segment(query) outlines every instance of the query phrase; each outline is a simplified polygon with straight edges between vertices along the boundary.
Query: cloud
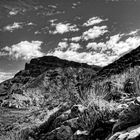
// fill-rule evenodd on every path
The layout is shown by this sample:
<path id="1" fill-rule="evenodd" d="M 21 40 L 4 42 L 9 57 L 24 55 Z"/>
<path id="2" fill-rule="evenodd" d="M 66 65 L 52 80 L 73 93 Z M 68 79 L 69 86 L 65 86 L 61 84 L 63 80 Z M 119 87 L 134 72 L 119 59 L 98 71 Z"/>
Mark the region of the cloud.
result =
<path id="1" fill-rule="evenodd" d="M 7 56 L 7 53 L 2 51 L 1 53 L 0 51 L 0 56 Z"/>
<path id="2" fill-rule="evenodd" d="M 72 25 L 69 23 L 65 24 L 61 23 L 55 24 L 53 22 L 53 26 L 55 26 L 55 30 L 54 31 L 50 31 L 50 33 L 55 34 L 63 34 L 67 32 L 74 32 L 79 31 L 79 30 L 76 25 Z"/>
<path id="3" fill-rule="evenodd" d="M 4 81 L 13 77 L 15 75 L 12 73 L 0 72 L 0 83 Z"/>
<path id="4" fill-rule="evenodd" d="M 55 5 L 48 5 L 48 7 L 56 9 L 58 7 Z"/>
<path id="5" fill-rule="evenodd" d="M 96 50 L 100 50 L 100 53 L 103 53 L 109 50 L 112 50 L 112 55 L 114 55 L 119 56 L 128 51 L 136 48 L 140 45 L 140 37 L 138 36 L 133 36 L 129 37 L 128 38 L 126 34 L 117 34 L 115 35 L 110 37 L 110 38 L 107 42 L 103 42 L 95 43 L 97 42 L 88 43 L 87 47 L 86 45 L 87 49 Z M 127 37 L 125 40 L 122 40 L 123 37 Z"/>
<path id="6" fill-rule="evenodd" d="M 136 31 L 131 31 L 131 32 L 127 34 L 129 35 L 135 35 L 133 36 L 137 35 L 137 34 L 140 30 L 138 29 L 134 30 Z"/>
<path id="7" fill-rule="evenodd" d="M 12 9 L 9 13 L 9 15 L 13 16 L 18 14 L 19 11 L 15 9 Z"/>
<path id="8" fill-rule="evenodd" d="M 56 31 L 54 32 L 62 34 L 69 31 L 69 26 L 66 24 L 60 24 L 62 23 L 56 25 Z"/>
<path id="9" fill-rule="evenodd" d="M 81 40 L 81 36 L 76 36 L 78 37 L 73 37 L 72 36 L 71 41 L 75 42 L 79 42 Z"/>
<path id="10" fill-rule="evenodd" d="M 115 43 L 113 48 L 112 48 L 114 52 L 118 55 L 120 55 L 128 51 L 129 50 L 131 50 L 137 48 L 140 44 L 140 37 L 130 37 L 128 38 L 124 41 L 119 41 L 115 46 Z"/>
<path id="11" fill-rule="evenodd" d="M 79 52 L 71 50 L 64 51 L 56 50 L 53 52 L 47 54 L 50 55 L 56 56 L 62 59 L 71 60 L 69 61 L 74 61 L 82 63 L 86 63 L 90 65 L 97 65 L 102 66 L 107 65 L 107 64 L 112 62 L 112 59 L 113 61 L 116 57 L 115 56 L 111 56 L 109 59 L 106 54 L 97 53 L 93 54 L 92 52 Z"/>
<path id="12" fill-rule="evenodd" d="M 109 61 L 107 56 L 106 54 L 96 53 L 91 52 L 93 51 L 89 52 L 78 52 L 78 51 L 81 47 L 79 43 L 75 43 L 59 42 L 58 47 L 53 51 L 48 53 L 47 55 L 51 55 L 59 57 L 59 58 L 69 60 L 78 62 L 83 63 L 88 63 L 90 65 L 104 65 Z M 113 55 L 112 58 L 113 60 Z"/>
<path id="13" fill-rule="evenodd" d="M 91 18 L 86 22 L 82 25 L 85 26 L 86 26 L 86 27 L 95 25 L 107 20 L 107 19 L 104 20 L 99 17 L 93 17 Z"/>
<path id="14" fill-rule="evenodd" d="M 80 44 L 76 43 L 70 43 L 69 48 L 67 49 L 74 51 L 76 51 L 81 48 Z"/>
<path id="15" fill-rule="evenodd" d="M 106 47 L 104 42 L 97 43 L 95 42 L 91 42 L 87 44 L 86 48 L 92 50 L 96 50 L 94 51 L 99 50 Z"/>
<path id="16" fill-rule="evenodd" d="M 88 41 L 86 40 L 93 39 L 93 40 L 103 35 L 104 35 L 107 31 L 108 33 L 107 26 L 93 26 L 95 27 L 91 28 L 83 33 L 82 38 L 82 39 Z"/>
<path id="17" fill-rule="evenodd" d="M 34 22 L 30 22 L 26 24 L 29 26 L 35 26 L 37 24 L 32 23 Z"/>
<path id="18" fill-rule="evenodd" d="M 63 50 L 67 48 L 68 47 L 68 43 L 66 42 L 59 42 L 58 45 L 59 46 L 55 49 L 59 50 Z"/>
<path id="19" fill-rule="evenodd" d="M 81 36 L 75 36 L 77 37 L 67 38 L 63 38 L 62 41 L 69 42 L 67 41 L 75 42 L 75 43 L 79 42 L 82 38 Z"/>
<path id="20" fill-rule="evenodd" d="M 73 9 L 78 7 L 81 3 L 79 0 L 78 2 L 74 3 L 72 3 L 72 7 Z"/>
<path id="21" fill-rule="evenodd" d="M 5 53 L 13 58 L 17 59 L 22 58 L 20 59 L 28 60 L 35 57 L 40 57 L 44 55 L 43 51 L 42 53 L 41 51 L 41 47 L 40 47 L 42 43 L 41 41 L 34 41 L 30 42 L 26 41 L 21 41 L 20 43 L 12 45 L 11 47 L 6 46 L 6 47 L 2 49 Z"/>
<path id="22" fill-rule="evenodd" d="M 138 36 L 134 36 L 132 33 L 131 37 L 129 34 L 118 34 L 110 36 L 109 40 L 105 42 L 98 42 L 100 43 L 94 42 L 90 42 L 88 43 L 84 52 L 78 51 L 81 47 L 79 43 L 69 43 L 69 45 L 66 41 L 65 43 L 62 50 L 58 49 L 57 49 L 47 54 L 49 55 L 53 55 L 59 57 L 59 58 L 68 60 L 75 61 L 82 63 L 86 63 L 90 65 L 96 65 L 103 66 L 107 65 L 115 60 L 121 56 L 125 53 L 133 49 L 137 48 L 140 44 L 140 37 Z"/>
<path id="23" fill-rule="evenodd" d="M 22 27 L 22 23 L 14 22 L 13 24 L 5 26 L 3 29 L 4 31 L 8 31 L 12 32 L 16 29 L 21 29 Z"/>
<path id="24" fill-rule="evenodd" d="M 75 51 L 81 48 L 80 44 L 76 43 L 70 43 L 64 42 L 60 42 L 59 41 L 58 46 L 55 50 L 59 51 L 57 50 L 62 51 L 69 49 L 67 50 Z"/>

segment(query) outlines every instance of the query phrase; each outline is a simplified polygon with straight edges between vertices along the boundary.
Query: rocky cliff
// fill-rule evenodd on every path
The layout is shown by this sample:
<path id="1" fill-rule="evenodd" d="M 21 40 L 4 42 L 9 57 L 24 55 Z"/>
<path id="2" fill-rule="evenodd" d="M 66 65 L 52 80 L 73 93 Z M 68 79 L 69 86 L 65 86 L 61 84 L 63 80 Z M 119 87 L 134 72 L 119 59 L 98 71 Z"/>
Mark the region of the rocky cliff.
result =
<path id="1" fill-rule="evenodd" d="M 37 98 L 47 96 L 46 94 L 51 94 L 47 92 L 53 91 L 59 89 L 58 92 L 60 92 L 60 90 L 64 90 L 64 86 L 66 90 L 68 93 L 70 89 L 69 85 L 73 86 L 76 92 L 77 92 L 78 88 L 81 88 L 82 84 L 87 82 L 88 77 L 89 79 L 91 75 L 96 73 L 100 68 L 101 67 L 95 66 L 90 66 L 86 64 L 82 63 L 79 63 L 71 61 L 63 60 L 53 56 L 43 56 L 45 57 L 36 58 L 31 60 L 30 63 L 26 63 L 25 65 L 25 69 L 15 74 L 14 78 L 8 80 L 0 84 L 0 93 L 1 105 L 4 106 L 10 105 L 12 106 L 16 106 L 13 104 L 17 104 L 17 100 L 22 104 L 20 105 L 16 105 L 22 108 L 24 105 L 19 101 L 21 100 L 26 101 L 28 102 L 32 100 L 29 96 L 34 96 L 34 99 L 35 97 L 35 91 L 38 97 L 36 97 Z M 36 102 L 37 99 L 36 98 L 35 101 Z"/>
<path id="2" fill-rule="evenodd" d="M 140 87 L 140 70 L 139 66 L 140 48 L 140 47 L 130 52 L 106 67 L 102 68 L 65 60 L 62 60 L 56 57 L 48 56 L 32 59 L 29 64 L 25 64 L 25 69 L 19 72 L 12 78 L 0 84 L 0 105 L 1 103 L 0 112 L 1 113 L 0 120 L 0 139 L 5 140 L 14 140 L 18 139 L 27 140 L 25 139 L 34 140 L 107 140 L 139 140 L 140 136 L 140 93 L 139 95 Z"/>
<path id="3" fill-rule="evenodd" d="M 136 66 L 140 66 L 140 46 L 135 49 L 127 53 L 112 63 L 108 65 L 103 68 L 97 73 L 95 77 L 97 78 L 95 79 L 102 79 L 110 76 L 113 75 L 122 73 L 127 70 Z"/>

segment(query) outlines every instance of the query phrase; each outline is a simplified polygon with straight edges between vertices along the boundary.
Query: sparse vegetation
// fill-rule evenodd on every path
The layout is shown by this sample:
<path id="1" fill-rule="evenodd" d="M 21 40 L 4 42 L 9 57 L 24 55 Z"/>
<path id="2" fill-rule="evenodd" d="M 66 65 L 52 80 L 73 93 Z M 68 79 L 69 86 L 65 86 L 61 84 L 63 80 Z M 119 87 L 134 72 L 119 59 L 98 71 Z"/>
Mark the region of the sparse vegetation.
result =
<path id="1" fill-rule="evenodd" d="M 112 74 L 107 77 L 97 77 L 95 76 L 92 69 L 88 68 L 75 68 L 71 67 L 50 69 L 44 72 L 36 78 L 30 78 L 30 80 L 22 85 L 22 83 L 12 86 L 12 80 L 9 85 L 7 81 L 6 84 L 10 90 L 8 90 L 10 96 L 8 96 L 2 101 L 1 105 L 8 107 L 13 107 L 10 111 L 10 109 L 1 116 L 2 120 L 7 114 L 11 113 L 11 116 L 7 119 L 11 121 L 7 123 L 9 124 L 4 123 L 0 129 L 1 133 L 0 135 L 0 139 L 5 140 L 25 140 L 30 137 L 34 140 L 45 140 L 51 138 L 60 140 L 56 137 L 64 130 L 62 129 L 66 129 L 64 134 L 69 133 L 67 137 L 78 139 L 77 132 L 85 136 L 87 140 L 94 139 L 104 140 L 112 134 L 112 130 L 119 130 L 113 127 L 118 121 L 121 120 L 121 116 L 119 115 L 124 111 L 127 118 L 129 117 L 133 109 L 130 105 L 133 103 L 135 102 L 136 97 L 140 96 L 140 66 L 134 66 L 126 69 L 120 73 Z M 131 110 L 127 112 L 125 110 L 130 106 Z M 19 72 L 18 76 L 20 76 L 20 82 L 22 81 L 22 77 Z M 134 109 L 137 108 L 137 112 L 139 112 L 139 105 L 138 108 L 134 105 Z M 18 114 L 14 120 L 15 113 L 18 111 Z M 26 71 L 23 72 L 25 75 Z M 4 91 L 6 89 L 4 86 Z M 15 108 L 19 108 L 17 109 L 13 110 Z M 93 74 L 95 77 L 94 79 Z"/>

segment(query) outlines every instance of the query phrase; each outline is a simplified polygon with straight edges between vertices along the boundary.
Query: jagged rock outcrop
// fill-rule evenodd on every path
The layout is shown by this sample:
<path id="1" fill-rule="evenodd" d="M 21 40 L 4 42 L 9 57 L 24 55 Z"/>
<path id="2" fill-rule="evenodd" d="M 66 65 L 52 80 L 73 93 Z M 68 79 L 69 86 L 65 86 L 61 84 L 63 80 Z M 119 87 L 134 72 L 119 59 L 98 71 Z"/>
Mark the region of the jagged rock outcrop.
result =
<path id="1" fill-rule="evenodd" d="M 79 116 L 87 109 L 84 106 L 80 105 L 75 105 L 71 107 L 70 107 L 66 104 L 67 105 L 62 105 L 58 110 L 49 117 L 47 121 L 42 124 L 38 127 L 33 130 L 29 135 L 35 139 L 45 139 L 43 140 L 47 139 L 52 140 L 56 139 L 61 140 L 61 139 L 66 140 L 74 135 L 74 134 L 77 130 L 81 129 L 79 125 Z"/>
<path id="2" fill-rule="evenodd" d="M 139 140 L 140 138 L 140 125 L 136 125 L 138 126 L 134 126 L 130 127 L 123 131 L 115 133 L 113 136 L 108 139 L 109 140 Z"/>
<path id="3" fill-rule="evenodd" d="M 67 105 L 65 105 L 61 107 L 55 112 L 50 116 L 49 116 L 48 120 L 47 120 L 39 126 L 38 126 L 30 131 L 28 137 L 30 137 L 34 140 L 77 140 L 89 140 L 96 139 L 103 140 L 111 133 L 114 123 L 114 121 L 102 121 L 95 118 L 97 117 L 94 118 L 95 124 L 94 128 L 92 129 L 84 127 L 84 125 L 88 122 L 85 122 L 89 119 L 86 113 L 88 113 L 88 109 L 82 105 L 75 105 L 69 108 Z M 85 120 L 80 120 L 83 119 Z"/>
<path id="4" fill-rule="evenodd" d="M 136 83 L 139 79 L 130 74 L 122 76 L 121 73 L 126 71 L 134 66 L 139 65 L 140 47 L 139 47 L 108 66 L 105 67 L 98 72 L 99 68 L 96 67 L 60 59 L 55 57 L 49 56 L 33 59 L 29 63 L 25 65 L 25 69 L 16 74 L 14 78 L 8 80 L 0 84 L 0 103 L 2 107 L 23 110 L 28 112 L 22 119 L 21 115 L 19 121 L 14 120 L 15 122 L 10 125 L 3 125 L 1 131 L 3 136 L 5 133 L 17 130 L 15 126 L 17 123 L 20 127 L 20 130 L 18 134 L 19 139 L 25 136 L 26 139 L 37 140 L 88 140 L 98 139 L 99 140 L 139 140 L 140 134 L 139 126 L 140 122 L 140 98 L 138 97 L 138 89 Z M 11 120 L 15 114 L 7 119 Z M 7 140 L 7 138 L 3 138 L 0 134 L 0 138 Z M 111 79 L 110 77 L 112 74 L 114 77 Z M 139 71 L 134 74 L 137 76 Z M 114 73 L 118 74 L 115 78 Z M 120 83 L 116 82 L 120 79 Z M 25 127 L 21 129 L 22 125 Z M 3 118 L 7 115 L 3 116 Z"/>
<path id="5" fill-rule="evenodd" d="M 136 103 L 132 103 L 128 106 L 129 107 L 125 109 L 120 113 L 118 122 L 114 125 L 113 132 L 113 133 L 124 130 L 129 127 L 132 126 L 136 125 L 140 123 L 140 104 Z"/>
<path id="6" fill-rule="evenodd" d="M 140 138 L 140 101 L 138 96 L 134 101 L 133 103 L 132 103 L 125 109 L 120 113 L 118 121 L 116 122 L 112 130 L 113 134 L 113 136 L 108 139 L 111 140 L 139 140 Z"/>
<path id="7" fill-rule="evenodd" d="M 91 78 L 98 80 L 103 80 L 103 79 L 115 74 L 119 74 L 125 71 L 130 68 L 132 68 L 136 66 L 139 66 L 140 64 L 140 46 L 135 49 L 127 53 L 112 63 L 102 68 L 96 75 L 95 77 L 95 75 Z"/>
<path id="8" fill-rule="evenodd" d="M 15 77 L 18 76 L 22 76 L 20 75 L 25 76 L 36 77 L 43 73 L 44 72 L 48 70 L 52 69 L 52 70 L 56 68 L 64 68 L 68 67 L 77 68 L 81 67 L 82 68 L 93 68 L 95 71 L 100 69 L 100 67 L 96 66 L 90 66 L 85 63 L 80 63 L 72 61 L 64 60 L 58 58 L 54 56 L 43 56 L 45 57 L 35 58 L 30 61 L 30 63 L 26 63 L 25 66 L 25 70 L 21 71 L 15 75 Z"/>
<path id="9" fill-rule="evenodd" d="M 43 101 L 45 103 L 54 102 L 53 100 L 49 101 L 49 98 L 57 98 L 52 96 L 58 91 L 57 96 L 58 97 L 59 97 L 66 98 L 59 95 L 61 91 L 61 95 L 66 94 L 64 92 L 68 93 L 70 89 L 71 88 L 75 89 L 71 92 L 76 92 L 80 95 L 77 96 L 82 96 L 82 92 L 84 89 L 87 79 L 90 79 L 91 75 L 96 73 L 96 71 L 100 69 L 98 66 L 90 66 L 86 64 L 71 61 L 63 60 L 53 56 L 43 56 L 45 57 L 35 58 L 30 61 L 30 63 L 25 63 L 25 69 L 15 74 L 14 78 L 8 80 L 0 84 L 0 94 L 1 106 L 15 108 L 27 108 L 30 106 L 38 106 L 43 105 Z"/>

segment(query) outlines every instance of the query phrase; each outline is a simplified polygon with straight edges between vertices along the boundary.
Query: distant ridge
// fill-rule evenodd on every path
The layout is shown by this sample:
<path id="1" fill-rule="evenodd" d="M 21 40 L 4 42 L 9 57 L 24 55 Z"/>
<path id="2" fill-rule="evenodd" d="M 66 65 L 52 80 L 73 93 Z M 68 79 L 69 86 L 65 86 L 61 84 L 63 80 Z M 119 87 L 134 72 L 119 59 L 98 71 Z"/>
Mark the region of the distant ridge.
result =
<path id="1" fill-rule="evenodd" d="M 101 80 L 112 75 L 121 73 L 130 68 L 136 66 L 140 66 L 140 46 L 138 47 L 137 48 L 133 50 L 121 57 L 117 60 L 110 64 L 104 67 L 98 72 L 97 73 L 94 77 L 91 78 L 99 80 Z"/>
<path id="2" fill-rule="evenodd" d="M 59 57 L 51 56 L 42 56 L 44 57 L 40 57 L 32 59 L 31 59 L 30 63 L 26 63 L 25 65 L 25 69 L 23 70 L 22 70 L 15 75 L 15 77 L 22 74 L 23 73 L 29 74 L 29 76 L 36 77 L 38 76 L 47 70 L 52 69 L 59 68 L 57 67 L 64 68 L 68 67 L 79 68 L 77 67 L 86 68 L 90 68 L 96 71 L 100 70 L 101 68 L 101 67 L 93 65 L 89 65 L 85 63 L 82 63 L 71 61 L 66 60 L 58 58 Z"/>
<path id="3" fill-rule="evenodd" d="M 25 64 L 25 68 L 17 73 L 16 73 L 14 77 L 1 83 L 0 84 L 0 100 L 1 100 L 5 99 L 7 102 L 7 98 L 9 99 L 13 94 L 17 94 L 19 95 L 23 94 L 25 90 L 27 90 L 26 91 L 30 89 L 29 87 L 34 87 L 34 89 L 38 88 L 42 94 L 42 90 L 46 88 L 44 84 L 44 83 L 49 84 L 53 81 L 46 80 L 46 77 L 48 77 L 48 79 L 54 79 L 53 83 L 54 84 L 58 82 L 57 79 L 55 79 L 59 75 L 60 80 L 62 83 L 65 78 L 67 82 L 68 81 L 70 81 L 72 85 L 74 83 L 69 80 L 76 78 L 75 79 L 74 81 L 81 82 L 85 81 L 89 78 L 86 76 L 85 77 L 87 78 L 80 79 L 85 75 L 89 75 L 91 77 L 92 74 L 94 74 L 101 69 L 101 67 L 92 65 L 92 66 L 85 63 L 80 63 L 72 61 L 64 60 L 54 56 L 45 56 L 41 57 L 32 59 L 31 60 L 30 62 Z M 61 84 L 62 87 L 65 84 Z M 71 77 L 71 79 L 67 78 L 70 77 Z M 36 85 L 37 86 L 32 86 L 32 85 Z"/>

